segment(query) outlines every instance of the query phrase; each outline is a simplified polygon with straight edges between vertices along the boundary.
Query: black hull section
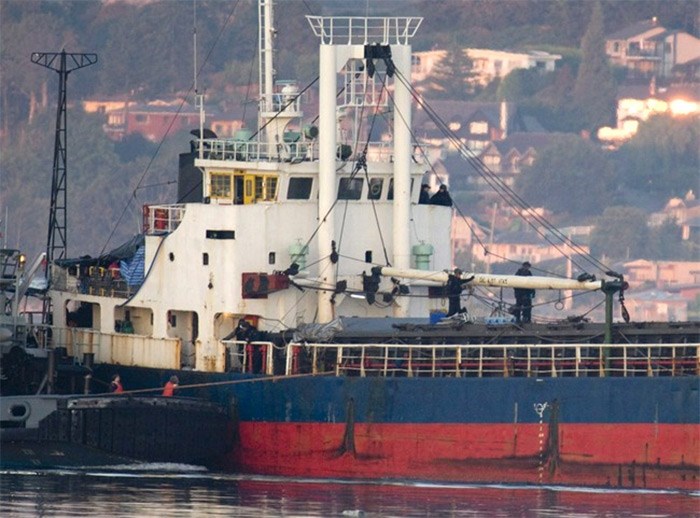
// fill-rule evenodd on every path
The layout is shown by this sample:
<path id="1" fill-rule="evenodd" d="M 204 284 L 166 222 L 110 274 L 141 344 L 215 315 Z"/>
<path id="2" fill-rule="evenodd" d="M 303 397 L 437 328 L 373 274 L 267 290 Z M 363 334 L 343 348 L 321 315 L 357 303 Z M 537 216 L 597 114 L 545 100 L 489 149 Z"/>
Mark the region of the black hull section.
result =
<path id="1" fill-rule="evenodd" d="M 122 465 L 138 463 L 171 463 L 207 466 L 214 464 L 226 453 L 229 423 L 227 414 L 222 407 L 203 401 L 178 398 L 144 397 L 130 397 L 125 395 L 110 397 L 60 397 L 40 396 L 8 398 L 3 401 L 4 415 L 27 416 L 26 420 L 3 421 L 0 464 L 3 469 L 87 467 Z M 32 413 L 45 413 L 34 427 L 30 421 Z"/>

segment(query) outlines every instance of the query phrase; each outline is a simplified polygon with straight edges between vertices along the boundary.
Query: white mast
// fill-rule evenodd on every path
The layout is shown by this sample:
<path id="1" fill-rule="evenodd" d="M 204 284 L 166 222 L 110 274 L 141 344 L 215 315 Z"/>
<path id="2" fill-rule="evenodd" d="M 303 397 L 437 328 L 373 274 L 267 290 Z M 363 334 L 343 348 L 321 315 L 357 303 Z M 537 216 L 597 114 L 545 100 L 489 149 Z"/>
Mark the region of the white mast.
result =
<path id="1" fill-rule="evenodd" d="M 204 147 L 201 142 L 204 138 L 204 125 L 205 121 L 204 100 L 204 96 L 198 92 L 198 86 L 197 43 L 197 28 L 196 5 L 196 0 L 193 0 L 193 80 L 195 99 L 195 108 L 199 108 L 199 138 L 200 142 L 198 146 L 199 154 L 198 158 L 203 160 Z M 207 194 L 203 194 L 204 197 Z"/>
<path id="2" fill-rule="evenodd" d="M 279 92 L 275 92 L 274 47 L 275 36 L 273 0 L 259 0 L 259 86 L 260 90 L 259 113 L 259 128 L 265 127 L 266 140 L 269 145 L 267 152 L 270 156 L 277 156 L 281 158 L 286 154 L 284 142 L 284 131 L 291 120 L 302 116 L 296 85 L 290 83 Z"/>
<path id="3" fill-rule="evenodd" d="M 411 96 L 407 85 L 399 79 L 394 80 L 394 150 L 393 154 L 394 164 L 393 245 L 393 265 L 400 269 L 410 268 L 410 199 L 411 133 Z M 400 74 L 406 81 L 410 81 L 411 73 L 411 44 L 397 44 L 391 46 L 392 52 L 392 59 L 396 70 L 396 74 Z M 410 297 L 401 297 L 394 306 L 394 317 L 406 317 L 409 313 L 409 308 Z"/>
<path id="4" fill-rule="evenodd" d="M 336 148 L 337 144 L 336 131 L 336 114 L 337 104 L 336 100 L 337 78 L 336 47 L 332 45 L 321 45 L 319 57 L 320 78 L 319 97 L 319 187 L 318 215 L 320 228 L 318 234 L 319 264 L 319 276 L 324 286 L 333 288 L 337 283 L 336 266 L 331 261 L 332 243 L 335 233 L 335 213 L 331 210 L 335 201 L 336 171 Z M 320 290 L 318 294 L 318 321 L 322 323 L 331 321 L 334 316 L 334 310 L 331 298 L 333 294 L 331 291 Z"/>
<path id="5" fill-rule="evenodd" d="M 273 55 L 274 50 L 273 45 L 273 41 L 275 32 L 274 25 L 272 0 L 260 0 L 259 5 L 259 80 L 260 98 L 259 113 L 261 117 L 273 111 L 272 103 L 274 84 Z"/>
<path id="6" fill-rule="evenodd" d="M 318 303 L 318 322 L 331 321 L 334 315 L 332 299 L 336 281 L 336 265 L 331 262 L 332 242 L 335 232 L 335 216 L 330 210 L 333 206 L 336 191 L 337 149 L 336 123 L 337 119 L 337 75 L 351 59 L 364 60 L 369 46 L 391 47 L 392 52 L 396 52 L 394 59 L 395 66 L 405 78 L 410 78 L 411 53 L 408 41 L 414 34 L 421 22 L 422 18 L 342 17 L 327 17 L 307 16 L 313 31 L 321 39 L 319 65 L 319 228 L 318 239 L 320 276 L 327 291 L 320 291 Z M 396 111 L 394 127 L 396 140 L 394 151 L 394 233 L 399 235 L 394 237 L 394 261 L 405 267 L 410 266 L 409 210 L 410 206 L 410 159 L 411 153 L 410 130 L 410 95 L 408 90 L 398 79 L 395 83 Z M 394 311 L 401 315 L 408 310 L 404 307 Z"/>

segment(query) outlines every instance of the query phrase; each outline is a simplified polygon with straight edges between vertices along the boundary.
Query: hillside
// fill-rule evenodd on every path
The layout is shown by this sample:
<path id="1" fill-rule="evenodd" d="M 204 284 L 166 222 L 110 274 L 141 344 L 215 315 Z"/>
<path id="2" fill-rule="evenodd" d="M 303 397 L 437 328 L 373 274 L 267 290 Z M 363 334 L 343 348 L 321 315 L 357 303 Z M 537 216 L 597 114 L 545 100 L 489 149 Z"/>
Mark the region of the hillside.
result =
<path id="1" fill-rule="evenodd" d="M 92 255 L 116 246 L 138 230 L 142 203 L 174 200 L 178 152 L 188 149 L 188 134 L 171 135 L 159 146 L 139 141 L 114 144 L 101 132 L 102 117 L 83 114 L 75 107 L 78 100 L 89 98 L 149 100 L 183 94 L 192 102 L 193 66 L 193 3 L 182 1 L 104 2 L 3 0 L 0 4 L 0 96 L 0 205 L 8 246 L 19 246 L 33 256 L 45 248 L 53 155 L 57 83 L 57 74 L 29 62 L 33 51 L 93 52 L 99 56 L 97 65 L 72 73 L 68 82 L 69 115 L 67 144 L 68 164 L 68 255 L 88 249 Z M 592 1 L 516 0 L 486 2 L 474 0 L 388 0 L 342 4 L 332 0 L 277 2 L 277 73 L 280 78 L 297 78 L 302 85 L 316 78 L 316 39 L 311 37 L 305 15 L 413 15 L 425 17 L 414 43 L 415 50 L 454 46 L 511 49 L 568 49 L 569 53 L 577 51 L 589 18 Z M 207 92 L 207 102 L 219 106 L 241 105 L 255 99 L 255 87 L 245 88 L 256 76 L 257 2 L 203 0 L 196 3 L 198 48 L 199 88 Z M 603 2 L 606 31 L 612 31 L 640 19 L 657 16 L 665 26 L 698 34 L 698 0 Z"/>

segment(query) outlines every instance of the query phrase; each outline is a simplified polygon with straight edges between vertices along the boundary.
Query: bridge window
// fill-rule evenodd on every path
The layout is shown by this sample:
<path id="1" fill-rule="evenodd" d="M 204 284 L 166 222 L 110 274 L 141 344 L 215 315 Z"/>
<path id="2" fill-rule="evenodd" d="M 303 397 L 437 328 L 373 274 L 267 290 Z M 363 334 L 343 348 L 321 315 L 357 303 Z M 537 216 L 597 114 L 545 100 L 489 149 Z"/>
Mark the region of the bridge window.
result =
<path id="1" fill-rule="evenodd" d="M 363 178 L 341 178 L 339 183 L 338 198 L 340 200 L 360 200 L 363 186 Z"/>
<path id="2" fill-rule="evenodd" d="M 213 198 L 223 198 L 230 199 L 232 195 L 232 175 L 224 173 L 212 173 L 210 183 L 210 196 Z"/>
<path id="3" fill-rule="evenodd" d="M 372 200 L 377 200 L 381 198 L 382 189 L 383 183 L 383 178 L 371 178 L 369 181 L 369 188 L 368 192 L 367 199 Z"/>
<path id="4" fill-rule="evenodd" d="M 310 198 L 313 181 L 313 178 L 296 178 L 292 177 L 289 181 L 287 196 L 288 200 L 295 200 L 308 199 Z"/>
<path id="5" fill-rule="evenodd" d="M 276 192 L 278 180 L 276 176 L 255 176 L 255 200 L 260 201 L 272 201 L 276 199 Z"/>

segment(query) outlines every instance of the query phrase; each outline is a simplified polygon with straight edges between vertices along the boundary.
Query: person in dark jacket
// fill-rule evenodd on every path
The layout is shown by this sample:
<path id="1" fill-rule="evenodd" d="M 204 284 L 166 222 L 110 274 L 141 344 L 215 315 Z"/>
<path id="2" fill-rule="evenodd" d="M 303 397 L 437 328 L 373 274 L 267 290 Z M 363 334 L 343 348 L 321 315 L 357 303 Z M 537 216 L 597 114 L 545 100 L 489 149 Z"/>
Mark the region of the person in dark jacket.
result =
<path id="1" fill-rule="evenodd" d="M 454 274 L 449 274 L 447 283 L 446 284 L 446 289 L 448 300 L 448 312 L 446 318 L 461 313 L 465 313 L 467 312 L 465 308 L 461 307 L 461 294 L 464 288 L 464 286 L 474 279 L 474 276 L 464 279 L 461 278 L 462 273 L 460 269 L 455 269 Z"/>
<path id="2" fill-rule="evenodd" d="M 430 204 L 446 206 L 452 206 L 453 203 L 450 195 L 447 189 L 446 185 L 442 184 L 439 188 L 437 192 L 430 198 Z"/>
<path id="3" fill-rule="evenodd" d="M 523 323 L 530 323 L 531 321 L 532 300 L 535 295 L 535 289 L 514 288 L 515 304 L 512 309 L 512 311 L 518 324 Z M 531 265 L 528 261 L 525 261 L 515 274 L 517 276 L 532 276 L 530 269 Z"/>
<path id="4" fill-rule="evenodd" d="M 419 204 L 428 204 L 430 201 L 430 186 L 427 184 L 422 184 L 419 199 Z"/>

